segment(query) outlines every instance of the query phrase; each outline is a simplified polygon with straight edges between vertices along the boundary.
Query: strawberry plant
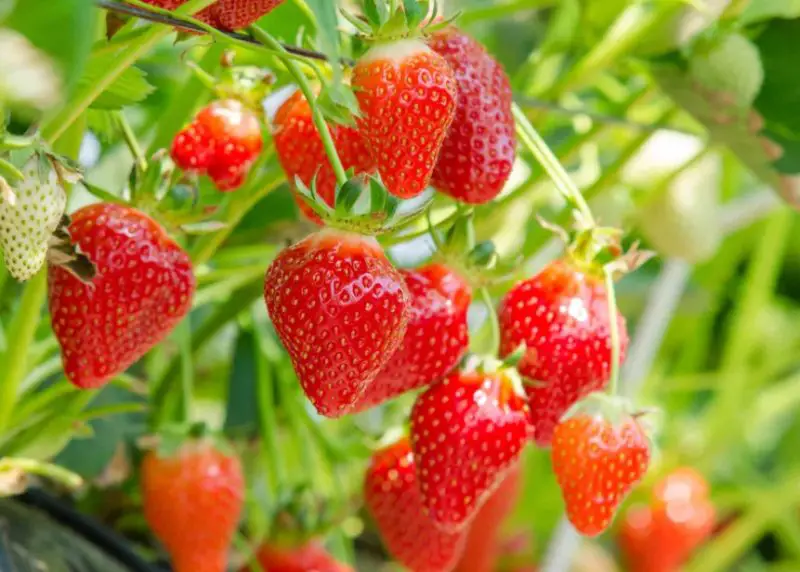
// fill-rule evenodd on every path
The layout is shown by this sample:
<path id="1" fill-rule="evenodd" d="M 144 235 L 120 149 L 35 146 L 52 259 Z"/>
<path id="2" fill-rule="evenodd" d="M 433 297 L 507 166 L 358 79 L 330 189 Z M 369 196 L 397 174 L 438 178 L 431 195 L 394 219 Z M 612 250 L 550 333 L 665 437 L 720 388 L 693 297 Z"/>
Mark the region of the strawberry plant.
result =
<path id="1" fill-rule="evenodd" d="M 0 3 L 0 523 L 0 567 L 117 571 L 118 565 L 200 572 L 280 570 L 545 571 L 767 571 L 800 569 L 799 423 L 800 253 L 795 213 L 800 207 L 799 87 L 794 58 L 800 36 L 800 9 L 791 2 L 586 2 L 450 0 L 8 0 Z M 41 546 L 37 536 L 60 539 L 64 517 L 35 516 L 47 503 L 69 504 L 84 517 L 72 532 L 82 540 Z M 125 553 L 106 566 L 97 545 L 109 541 Z"/>

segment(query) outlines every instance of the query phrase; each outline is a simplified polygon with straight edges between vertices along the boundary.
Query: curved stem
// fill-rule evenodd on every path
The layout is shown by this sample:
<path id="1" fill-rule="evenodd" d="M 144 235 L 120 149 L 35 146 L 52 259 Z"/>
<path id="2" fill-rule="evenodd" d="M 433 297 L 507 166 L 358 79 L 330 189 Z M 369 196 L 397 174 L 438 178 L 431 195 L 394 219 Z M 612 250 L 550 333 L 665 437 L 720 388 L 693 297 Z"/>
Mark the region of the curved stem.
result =
<path id="1" fill-rule="evenodd" d="M 131 153 L 138 168 L 143 172 L 147 170 L 147 161 L 144 156 L 143 152 L 134 132 L 126 118 L 123 111 L 121 110 L 113 112 L 121 133 Z"/>
<path id="2" fill-rule="evenodd" d="M 83 483 L 83 479 L 78 475 L 59 466 L 30 459 L 8 457 L 0 460 L 0 474 L 14 470 L 18 470 L 24 473 L 38 475 L 49 479 L 59 483 L 71 489 L 80 487 Z"/>
<path id="3" fill-rule="evenodd" d="M 490 330 L 490 337 L 489 354 L 494 357 L 499 353 L 500 339 L 500 330 L 498 317 L 490 294 L 488 288 L 482 287 L 479 292 L 481 300 L 486 307 L 488 314 L 487 318 Z"/>
<path id="4" fill-rule="evenodd" d="M 294 79 L 308 102 L 312 112 L 312 119 L 318 131 L 327 155 L 330 161 L 339 185 L 343 185 L 347 180 L 347 175 L 336 150 L 329 128 L 322 112 L 316 103 L 316 98 L 310 83 L 293 59 L 289 57 L 282 45 L 264 30 L 256 26 L 252 26 L 248 29 L 254 37 L 267 47 L 279 52 L 278 56 L 283 62 Z"/>
<path id="5" fill-rule="evenodd" d="M 611 362 L 610 379 L 607 392 L 612 396 L 617 394 L 619 383 L 620 339 L 617 317 L 617 306 L 615 292 L 615 286 L 613 278 L 613 270 L 608 264 L 604 269 L 605 285 L 607 293 L 610 338 L 611 348 Z"/>
<path id="6" fill-rule="evenodd" d="M 549 147 L 529 121 L 520 107 L 516 103 L 511 107 L 515 120 L 518 134 L 522 142 L 534 156 L 551 179 L 560 193 L 582 216 L 584 222 L 590 226 L 594 226 L 594 219 L 588 204 L 582 194 L 553 153 Z"/>

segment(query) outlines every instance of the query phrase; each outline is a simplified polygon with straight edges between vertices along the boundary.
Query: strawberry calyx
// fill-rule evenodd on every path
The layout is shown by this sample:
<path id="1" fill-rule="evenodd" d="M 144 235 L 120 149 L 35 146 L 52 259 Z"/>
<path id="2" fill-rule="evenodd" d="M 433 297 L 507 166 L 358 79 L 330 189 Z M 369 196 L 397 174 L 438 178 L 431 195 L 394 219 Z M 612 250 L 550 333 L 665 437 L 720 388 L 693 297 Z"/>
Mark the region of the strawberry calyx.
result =
<path id="1" fill-rule="evenodd" d="M 506 359 L 502 360 L 496 358 L 492 356 L 482 355 L 480 356 L 472 355 L 464 363 L 463 371 L 474 371 L 481 374 L 492 374 L 502 376 L 508 389 L 519 398 L 526 400 L 527 398 L 523 385 L 522 378 L 514 364 L 510 363 Z"/>
<path id="2" fill-rule="evenodd" d="M 422 35 L 426 32 L 441 28 L 450 23 L 452 19 L 445 22 L 438 18 L 438 2 L 432 2 L 416 0 L 361 0 L 362 18 L 345 11 L 341 13 L 352 24 L 363 38 L 372 43 L 395 41 L 404 38 L 414 38 Z"/>
<path id="3" fill-rule="evenodd" d="M 314 211 L 327 226 L 366 235 L 378 235 L 393 231 L 421 215 L 428 207 L 432 201 L 432 197 L 417 205 L 412 205 L 410 209 L 402 210 L 403 202 L 389 193 L 378 175 L 357 175 L 351 170 L 347 172 L 348 180 L 337 189 L 333 207 L 329 206 L 316 191 L 316 179 L 312 180 L 310 187 L 305 185 L 299 178 L 295 179 L 296 191 L 305 204 Z"/>
<path id="4" fill-rule="evenodd" d="M 197 79 L 214 94 L 215 99 L 235 99 L 241 102 L 250 110 L 256 112 L 261 112 L 261 102 L 271 91 L 276 79 L 275 74 L 270 70 L 256 66 L 233 66 L 233 58 L 227 51 L 222 58 L 221 72 L 216 76 L 209 73 L 194 62 L 189 62 L 187 65 Z"/>
<path id="5" fill-rule="evenodd" d="M 146 451 L 150 450 L 155 451 L 160 458 L 172 458 L 188 450 L 195 450 L 210 448 L 227 455 L 233 455 L 234 451 L 229 443 L 222 437 L 212 432 L 210 428 L 203 422 L 189 423 L 182 423 L 168 424 L 161 428 L 157 434 L 147 435 L 137 441 L 139 448 Z"/>
<path id="6" fill-rule="evenodd" d="M 593 392 L 572 406 L 563 416 L 561 421 L 580 416 L 587 416 L 600 418 L 609 423 L 614 427 L 619 427 L 629 420 L 634 419 L 642 428 L 648 439 L 652 441 L 652 435 L 655 430 L 654 424 L 649 421 L 658 410 L 650 408 L 637 408 L 630 399 L 617 395 L 610 395 L 604 392 Z"/>

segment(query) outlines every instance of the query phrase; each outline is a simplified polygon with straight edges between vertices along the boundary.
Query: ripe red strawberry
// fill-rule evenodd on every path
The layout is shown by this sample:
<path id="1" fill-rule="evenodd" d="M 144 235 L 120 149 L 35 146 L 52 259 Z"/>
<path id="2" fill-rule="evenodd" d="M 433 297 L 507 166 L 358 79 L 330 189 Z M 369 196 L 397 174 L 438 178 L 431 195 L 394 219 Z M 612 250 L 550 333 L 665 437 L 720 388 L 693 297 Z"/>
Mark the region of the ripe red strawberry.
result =
<path id="1" fill-rule="evenodd" d="M 176 164 L 185 171 L 207 173 L 220 191 L 229 191 L 239 187 L 243 183 L 252 164 L 262 149 L 263 141 L 258 116 L 239 101 L 231 99 L 213 101 L 198 113 L 190 124 L 178 133 L 172 142 L 171 155 Z"/>
<path id="2" fill-rule="evenodd" d="M 458 91 L 458 97 L 455 118 L 441 149 L 432 180 L 433 186 L 438 190 L 466 203 L 479 204 L 489 201 L 501 192 L 511 173 L 515 158 L 516 145 L 515 126 L 511 110 L 512 94 L 510 82 L 503 68 L 478 42 L 454 27 L 448 27 L 431 35 L 428 45 L 445 59 L 454 72 Z"/>
<path id="3" fill-rule="evenodd" d="M 189 311 L 195 286 L 195 280 L 189 256 L 166 234 L 163 228 L 143 213 L 125 206 L 100 203 L 85 207 L 74 213 L 69 230 L 72 240 L 96 266 L 97 272 L 91 283 L 84 283 L 62 267 L 52 266 L 49 272 L 49 302 L 53 329 L 61 346 L 65 374 L 72 383 L 81 388 L 99 387 L 126 369 L 166 336 Z"/>
<path id="4" fill-rule="evenodd" d="M 619 542 L 631 572 L 678 572 L 694 551 L 713 535 L 716 518 L 715 509 L 708 497 L 708 486 L 704 478 L 693 469 L 687 467 L 675 470 L 656 485 L 649 503 L 632 506 L 626 511 L 620 535 Z"/>
<path id="5" fill-rule="evenodd" d="M 263 544 L 258 550 L 257 558 L 262 570 L 272 572 L 353 572 L 352 568 L 335 560 L 318 541 L 311 541 L 301 546 L 280 546 L 268 543 Z M 241 572 L 255 572 L 255 568 L 244 568 Z"/>
<path id="6" fill-rule="evenodd" d="M 240 462 L 236 456 L 225 454 L 206 440 L 185 443 L 173 457 L 161 457 L 157 452 L 148 452 L 143 461 L 141 479 L 144 515 L 151 528 L 170 554 L 175 572 L 224 572 L 227 568 L 228 551 L 238 523 L 244 500 L 244 481 Z"/>
<path id="7" fill-rule="evenodd" d="M 245 28 L 281 4 L 284 0 L 220 0 L 198 13 L 195 17 L 200 20 L 216 28 L 226 30 L 235 30 Z M 146 3 L 166 9 L 173 10 L 185 3 L 186 0 L 142 0 Z"/>
<path id="8" fill-rule="evenodd" d="M 454 367 L 465 353 L 469 344 L 467 318 L 467 313 L 471 298 L 471 288 L 457 275 L 444 265 L 432 264 L 417 270 L 401 270 L 411 297 L 409 324 L 401 345 L 354 406 L 354 412 L 367 409 L 406 392 L 425 386 L 440 379 Z"/>
<path id="9" fill-rule="evenodd" d="M 570 406 L 590 393 L 605 388 L 610 376 L 611 350 L 607 294 L 602 279 L 579 269 L 569 261 L 561 260 L 550 264 L 534 277 L 519 283 L 506 294 L 501 303 L 498 314 L 501 332 L 501 356 L 509 355 L 524 342 L 528 350 L 517 367 L 522 376 L 533 382 L 526 385 L 531 410 L 535 442 L 544 448 L 550 444 L 554 427 Z M 620 360 L 624 359 L 628 341 L 624 318 L 618 313 L 617 321 L 620 338 Z"/>
<path id="10" fill-rule="evenodd" d="M 299 178 L 308 188 L 315 179 L 317 193 L 328 205 L 333 206 L 336 184 L 336 178 L 313 120 L 310 106 L 301 92 L 297 91 L 279 108 L 273 122 L 273 138 L 277 155 L 290 183 Z M 355 174 L 373 173 L 375 169 L 373 161 L 362 137 L 355 128 L 343 125 L 330 124 L 329 128 L 338 154 L 345 170 L 354 169 Z M 312 221 L 321 223 L 320 219 L 303 201 L 296 197 L 300 209 Z"/>
<path id="11" fill-rule="evenodd" d="M 521 463 L 516 463 L 495 491 L 478 512 L 469 528 L 465 549 L 454 572 L 495 572 L 498 568 L 498 564 L 501 557 L 500 530 L 503 523 L 513 510 L 519 497 L 523 480 L 522 476 Z"/>
<path id="12" fill-rule="evenodd" d="M 465 536 L 465 532 L 446 532 L 439 530 L 426 515 L 418 487 L 413 454 L 407 438 L 403 439 L 375 453 L 366 474 L 364 490 L 365 503 L 375 522 L 389 552 L 406 567 L 415 572 L 446 572 L 451 570 L 462 552 Z"/>
<path id="13" fill-rule="evenodd" d="M 574 527 L 584 536 L 597 536 L 608 528 L 618 507 L 628 493 L 645 476 L 650 458 L 650 446 L 648 438 L 637 419 L 627 414 L 620 414 L 616 422 L 610 420 L 604 414 L 579 412 L 574 416 L 563 420 L 556 426 L 553 437 L 551 454 L 554 472 L 565 502 L 567 515 Z"/>
<path id="14" fill-rule="evenodd" d="M 483 373 L 456 371 L 421 394 L 414 405 L 410 416 L 411 430 L 410 436 L 415 457 L 423 502 L 434 522 L 443 530 L 453 530 L 465 527 L 515 464 L 529 437 L 529 411 L 523 395 L 518 394 L 508 371 Z"/>
<path id="15" fill-rule="evenodd" d="M 264 295 L 268 311 L 276 330 L 289 354 L 303 389 L 318 411 L 325 416 L 336 417 L 347 413 L 402 342 L 408 319 L 409 294 L 400 274 L 390 263 L 374 239 L 330 229 L 325 229 L 315 233 L 281 252 L 267 270 Z"/>
<path id="16" fill-rule="evenodd" d="M 428 185 L 444 139 L 455 115 L 457 89 L 453 73 L 445 60 L 416 38 L 377 44 L 359 60 L 353 70 L 352 85 L 359 103 L 361 114 L 358 124 L 377 166 L 380 175 L 388 191 L 399 198 L 410 198 L 423 192 Z"/>

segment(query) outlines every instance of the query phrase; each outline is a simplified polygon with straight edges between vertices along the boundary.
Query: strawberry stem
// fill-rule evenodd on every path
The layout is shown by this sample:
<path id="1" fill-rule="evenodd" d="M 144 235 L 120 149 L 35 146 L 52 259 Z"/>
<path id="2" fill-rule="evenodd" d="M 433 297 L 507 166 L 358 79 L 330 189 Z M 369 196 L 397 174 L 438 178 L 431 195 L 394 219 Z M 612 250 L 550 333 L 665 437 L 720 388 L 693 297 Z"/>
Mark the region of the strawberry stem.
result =
<path id="1" fill-rule="evenodd" d="M 580 213 L 584 223 L 591 227 L 595 226 L 594 219 L 588 204 L 581 193 L 564 168 L 549 147 L 529 121 L 520 107 L 516 103 L 511 107 L 515 119 L 517 132 L 522 142 L 534 156 L 551 179 L 558 190 L 569 204 Z"/>
<path id="2" fill-rule="evenodd" d="M 330 161 L 339 187 L 347 182 L 348 178 L 335 147 L 331 134 L 324 116 L 318 105 L 312 88 L 308 80 L 296 62 L 289 55 L 281 44 L 265 31 L 257 26 L 251 26 L 248 31 L 265 46 L 277 52 L 276 56 L 282 61 L 300 88 L 311 109 L 313 121 L 318 131 L 327 155 Z"/>
<path id="3" fill-rule="evenodd" d="M 617 306 L 615 292 L 615 287 L 613 277 L 613 269 L 612 265 L 605 265 L 604 270 L 605 283 L 607 294 L 610 338 L 611 346 L 611 360 L 610 379 L 608 387 L 608 394 L 612 396 L 616 395 L 618 391 L 619 381 L 620 339 L 617 316 Z"/>
<path id="4" fill-rule="evenodd" d="M 486 307 L 488 314 L 487 318 L 490 330 L 490 339 L 489 348 L 487 353 L 493 357 L 498 355 L 500 343 L 500 330 L 498 317 L 490 294 L 487 287 L 482 287 L 479 291 L 480 298 L 482 302 Z"/>
<path id="5" fill-rule="evenodd" d="M 80 487 L 84 481 L 79 475 L 59 466 L 30 459 L 6 457 L 0 461 L 0 475 L 12 471 L 19 471 L 25 474 L 34 474 L 51 480 L 59 483 L 70 489 L 74 489 Z"/>
<path id="6" fill-rule="evenodd" d="M 121 133 L 125 141 L 133 156 L 137 168 L 143 174 L 147 169 L 147 162 L 137 138 L 125 116 L 123 111 L 120 110 L 113 113 Z"/>

